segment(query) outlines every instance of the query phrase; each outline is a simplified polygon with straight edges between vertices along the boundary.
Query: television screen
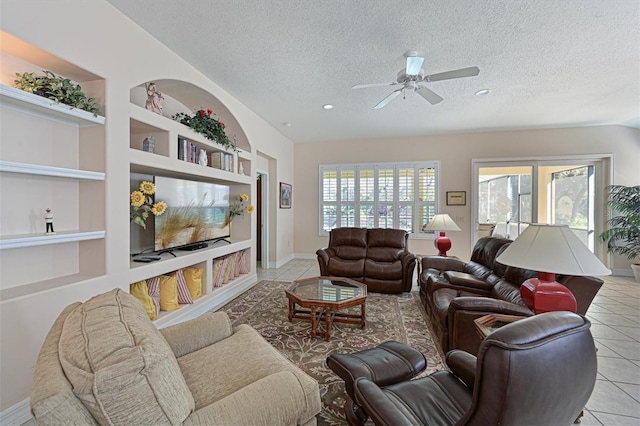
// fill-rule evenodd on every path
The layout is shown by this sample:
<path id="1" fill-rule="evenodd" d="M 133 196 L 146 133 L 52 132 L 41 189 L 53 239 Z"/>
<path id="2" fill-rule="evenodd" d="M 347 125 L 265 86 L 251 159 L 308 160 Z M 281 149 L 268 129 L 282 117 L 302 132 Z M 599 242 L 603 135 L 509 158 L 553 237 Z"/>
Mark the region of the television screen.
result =
<path id="1" fill-rule="evenodd" d="M 156 189 L 155 202 L 164 201 L 167 205 L 167 209 L 161 216 L 155 216 L 155 251 L 185 246 L 230 236 L 230 227 L 228 222 L 229 212 L 229 187 L 224 185 L 202 182 L 184 180 L 157 176 L 155 180 Z"/>

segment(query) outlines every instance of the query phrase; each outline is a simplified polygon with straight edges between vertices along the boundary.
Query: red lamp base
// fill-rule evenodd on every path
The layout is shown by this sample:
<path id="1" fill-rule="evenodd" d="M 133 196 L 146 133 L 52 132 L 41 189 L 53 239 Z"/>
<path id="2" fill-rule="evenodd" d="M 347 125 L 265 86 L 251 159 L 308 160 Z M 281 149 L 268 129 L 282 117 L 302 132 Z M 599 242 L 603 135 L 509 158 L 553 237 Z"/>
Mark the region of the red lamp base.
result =
<path id="1" fill-rule="evenodd" d="M 445 234 L 445 232 L 441 231 L 439 236 L 435 238 L 434 242 L 434 246 L 439 250 L 439 256 L 443 256 L 445 257 L 447 256 L 446 252 L 452 247 L 451 241 Z"/>
<path id="2" fill-rule="evenodd" d="M 537 314 L 553 311 L 570 311 L 575 313 L 577 310 L 577 302 L 572 292 L 566 287 L 555 281 L 555 273 L 538 272 L 538 278 L 532 278 L 524 282 L 520 287 L 521 297 L 526 306 Z"/>

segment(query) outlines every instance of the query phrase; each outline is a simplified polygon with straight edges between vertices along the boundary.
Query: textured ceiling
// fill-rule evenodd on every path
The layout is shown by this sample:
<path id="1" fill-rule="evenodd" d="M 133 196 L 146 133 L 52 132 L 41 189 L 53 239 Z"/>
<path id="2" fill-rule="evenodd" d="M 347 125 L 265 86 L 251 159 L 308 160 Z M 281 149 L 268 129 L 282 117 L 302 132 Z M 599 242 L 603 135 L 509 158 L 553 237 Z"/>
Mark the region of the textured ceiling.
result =
<path id="1" fill-rule="evenodd" d="M 293 141 L 306 142 L 500 130 L 614 124 L 640 127 L 640 2 L 634 0 L 293 0 L 107 0 L 126 15 Z M 481 73 L 476 77 L 428 83 L 445 101 L 433 106 L 415 93 L 397 98 L 380 111 L 372 108 L 396 87 L 382 87 L 352 90 L 354 84 L 392 82 L 405 64 L 404 52 L 415 50 L 425 58 L 423 67 L 428 74 L 477 65 Z M 488 96 L 475 96 L 476 91 L 487 88 L 493 90 Z M 323 103 L 336 105 L 332 111 L 322 110 Z"/>

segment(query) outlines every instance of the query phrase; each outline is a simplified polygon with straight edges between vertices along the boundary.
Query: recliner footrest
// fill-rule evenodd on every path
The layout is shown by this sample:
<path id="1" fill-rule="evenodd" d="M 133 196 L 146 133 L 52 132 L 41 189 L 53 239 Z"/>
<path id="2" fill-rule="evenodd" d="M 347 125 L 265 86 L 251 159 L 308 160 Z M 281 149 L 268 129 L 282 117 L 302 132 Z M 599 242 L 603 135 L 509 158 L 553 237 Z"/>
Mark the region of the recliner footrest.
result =
<path id="1" fill-rule="evenodd" d="M 373 348 L 350 354 L 332 354 L 327 359 L 327 366 L 344 380 L 347 393 L 353 400 L 354 396 L 354 384 L 357 379 L 363 377 L 374 382 L 379 386 L 385 386 L 411 379 L 426 369 L 427 365 L 426 359 L 421 352 L 405 344 L 394 341 L 387 341 Z"/>

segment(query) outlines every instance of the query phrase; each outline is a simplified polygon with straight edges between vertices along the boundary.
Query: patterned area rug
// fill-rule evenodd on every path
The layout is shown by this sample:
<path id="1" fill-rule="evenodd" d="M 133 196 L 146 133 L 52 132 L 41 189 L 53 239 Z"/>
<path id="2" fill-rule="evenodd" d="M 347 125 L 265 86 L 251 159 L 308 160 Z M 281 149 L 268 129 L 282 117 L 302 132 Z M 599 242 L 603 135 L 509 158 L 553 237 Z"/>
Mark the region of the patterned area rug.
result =
<path id="1" fill-rule="evenodd" d="M 394 340 L 408 344 L 424 353 L 428 361 L 426 374 L 446 368 L 443 363 L 443 356 L 438 347 L 434 342 L 417 292 L 394 295 L 371 293 L 367 296 L 366 307 L 366 328 L 362 329 L 356 325 L 334 323 L 332 327 L 331 341 L 327 342 L 321 338 L 311 340 L 309 336 L 310 322 L 299 319 L 288 322 L 288 302 L 284 291 L 291 283 L 272 281 L 261 281 L 248 291 L 221 308 L 228 313 L 234 325 L 246 323 L 258 330 L 263 337 L 300 368 L 319 382 L 323 408 L 317 419 L 319 425 L 346 425 L 343 409 L 346 396 L 343 381 L 326 366 L 326 357 L 335 352 L 350 353 L 373 347 L 387 340 Z M 360 307 L 352 308 L 353 313 L 359 314 Z M 323 330 L 324 324 L 319 324 L 319 330 Z"/>

